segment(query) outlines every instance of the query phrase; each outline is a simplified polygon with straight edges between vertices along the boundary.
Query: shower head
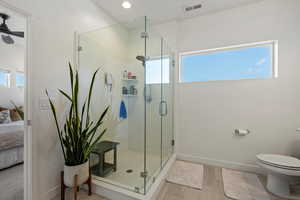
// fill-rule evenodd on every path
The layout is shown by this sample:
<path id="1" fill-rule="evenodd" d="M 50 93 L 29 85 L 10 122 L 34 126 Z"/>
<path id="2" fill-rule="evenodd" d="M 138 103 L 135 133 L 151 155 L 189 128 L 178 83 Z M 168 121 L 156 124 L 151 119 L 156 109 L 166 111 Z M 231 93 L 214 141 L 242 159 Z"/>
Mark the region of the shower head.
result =
<path id="1" fill-rule="evenodd" d="M 136 56 L 136 59 L 140 61 L 145 62 L 145 57 L 143 56 Z"/>
<path id="2" fill-rule="evenodd" d="M 136 59 L 142 62 L 143 64 L 143 66 L 145 66 L 145 62 L 150 59 L 149 58 L 149 57 L 142 56 L 138 55 L 137 57 L 136 55 Z"/>

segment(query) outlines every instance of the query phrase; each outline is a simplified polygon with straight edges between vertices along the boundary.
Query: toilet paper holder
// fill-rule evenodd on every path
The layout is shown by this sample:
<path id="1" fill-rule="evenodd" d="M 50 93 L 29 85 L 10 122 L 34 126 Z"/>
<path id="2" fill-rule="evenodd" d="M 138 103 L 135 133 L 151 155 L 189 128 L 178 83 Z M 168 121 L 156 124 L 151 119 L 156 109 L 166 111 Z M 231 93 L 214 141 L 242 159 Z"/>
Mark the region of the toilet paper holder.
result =
<path id="1" fill-rule="evenodd" d="M 234 132 L 235 135 L 240 136 L 245 136 L 249 134 L 250 134 L 250 130 L 246 129 L 235 129 Z"/>

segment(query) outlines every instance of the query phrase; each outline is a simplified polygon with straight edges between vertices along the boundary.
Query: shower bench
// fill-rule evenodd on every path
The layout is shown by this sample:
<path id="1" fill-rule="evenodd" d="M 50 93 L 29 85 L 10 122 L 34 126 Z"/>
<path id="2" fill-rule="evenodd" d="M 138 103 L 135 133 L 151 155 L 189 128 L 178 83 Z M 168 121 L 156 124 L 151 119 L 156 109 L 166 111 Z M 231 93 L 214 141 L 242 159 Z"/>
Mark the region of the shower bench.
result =
<path id="1" fill-rule="evenodd" d="M 91 167 L 92 174 L 102 177 L 103 177 L 113 171 L 116 171 L 117 169 L 117 147 L 119 144 L 118 142 L 108 141 L 103 141 L 99 143 L 98 143 L 91 153 L 91 154 L 95 154 L 98 158 L 98 163 Z M 113 163 L 109 163 L 105 162 L 105 154 L 111 151 L 112 151 L 113 151 Z"/>

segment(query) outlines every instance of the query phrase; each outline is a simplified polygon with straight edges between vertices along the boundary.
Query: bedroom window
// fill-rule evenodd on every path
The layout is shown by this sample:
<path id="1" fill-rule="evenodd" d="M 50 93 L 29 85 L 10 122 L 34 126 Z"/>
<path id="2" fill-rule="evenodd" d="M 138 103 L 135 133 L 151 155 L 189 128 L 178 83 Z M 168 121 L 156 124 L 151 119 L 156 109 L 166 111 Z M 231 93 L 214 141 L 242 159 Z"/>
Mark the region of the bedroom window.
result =
<path id="1" fill-rule="evenodd" d="M 261 79 L 277 77 L 277 41 L 267 41 L 269 42 L 264 42 L 234 46 L 222 48 L 213 49 L 182 53 L 180 55 L 180 71 L 179 76 L 180 82 L 186 83 L 187 82 L 200 82 L 222 80 Z"/>
<path id="2" fill-rule="evenodd" d="M 17 72 L 16 75 L 16 87 L 19 88 L 24 88 L 25 83 L 25 79 L 24 72 Z"/>
<path id="3" fill-rule="evenodd" d="M 6 87 L 9 88 L 10 86 L 10 71 L 2 69 L 0 69 L 0 86 Z"/>

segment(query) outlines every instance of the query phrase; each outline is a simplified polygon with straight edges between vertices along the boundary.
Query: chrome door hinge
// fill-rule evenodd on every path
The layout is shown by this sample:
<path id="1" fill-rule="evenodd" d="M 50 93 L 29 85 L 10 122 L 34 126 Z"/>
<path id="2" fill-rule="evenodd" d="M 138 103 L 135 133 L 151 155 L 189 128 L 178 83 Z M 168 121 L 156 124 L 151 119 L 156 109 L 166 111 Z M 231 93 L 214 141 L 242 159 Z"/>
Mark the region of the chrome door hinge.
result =
<path id="1" fill-rule="evenodd" d="M 156 181 L 156 177 L 153 177 L 152 179 L 152 183 L 154 183 Z"/>
<path id="2" fill-rule="evenodd" d="M 27 120 L 27 124 L 25 125 L 30 126 L 32 125 L 32 121 L 31 120 Z"/>
<path id="3" fill-rule="evenodd" d="M 148 174 L 148 172 L 146 170 L 145 172 L 141 172 L 140 175 L 142 178 L 147 178 Z"/>
<path id="4" fill-rule="evenodd" d="M 137 193 L 140 193 L 140 189 L 138 187 L 134 187 L 134 191 Z"/>
<path id="5" fill-rule="evenodd" d="M 141 38 L 145 39 L 146 37 L 146 40 L 149 36 L 147 32 L 142 32 L 141 34 Z"/>
<path id="6" fill-rule="evenodd" d="M 173 58 L 172 62 L 172 66 L 175 67 L 175 60 Z"/>

